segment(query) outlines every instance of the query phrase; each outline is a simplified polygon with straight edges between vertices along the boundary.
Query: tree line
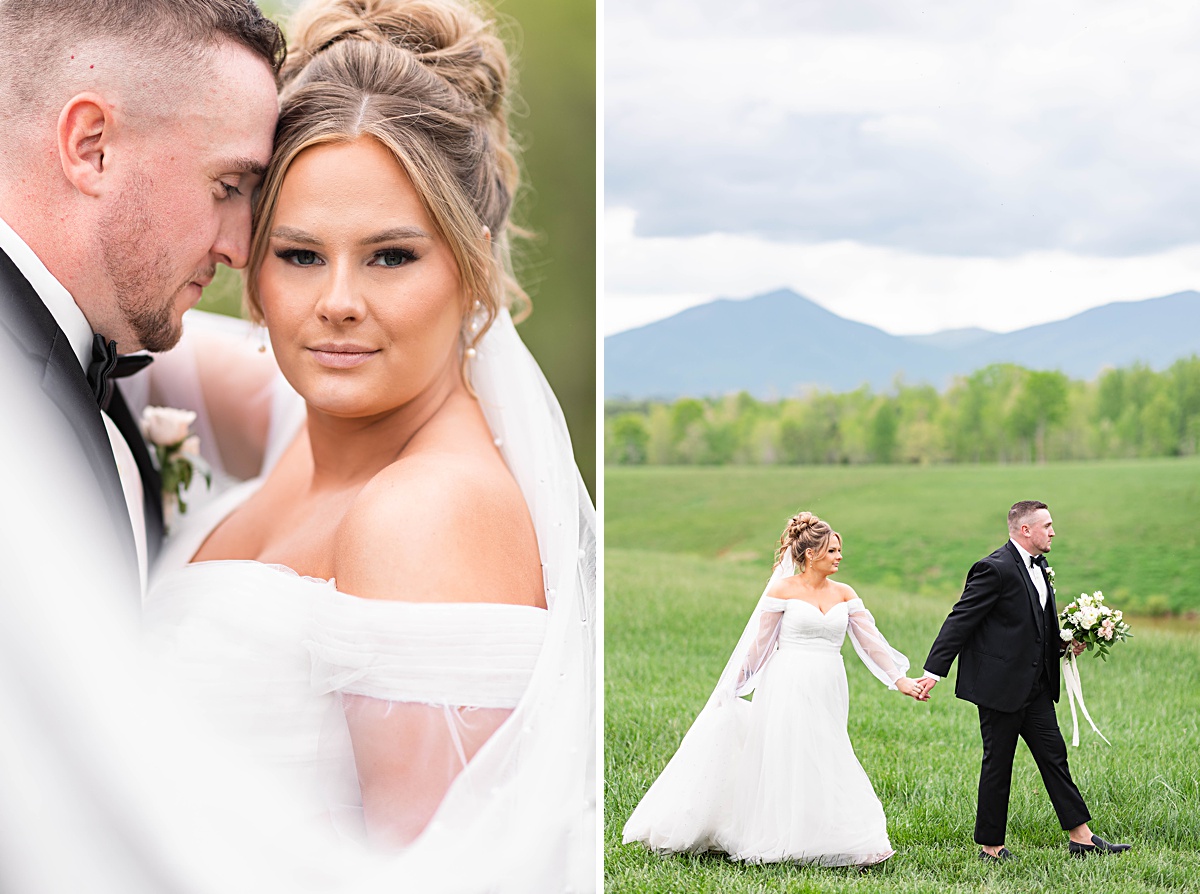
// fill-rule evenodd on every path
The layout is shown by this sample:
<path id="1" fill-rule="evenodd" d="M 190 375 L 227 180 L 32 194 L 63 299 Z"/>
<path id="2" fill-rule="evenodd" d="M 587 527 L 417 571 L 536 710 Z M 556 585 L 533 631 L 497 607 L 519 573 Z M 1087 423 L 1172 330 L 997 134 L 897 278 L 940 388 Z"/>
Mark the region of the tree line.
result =
<path id="1" fill-rule="evenodd" d="M 682 398 L 673 402 L 609 400 L 605 405 L 605 460 L 614 464 L 814 464 L 995 462 L 1008 463 L 1193 455 L 1200 452 L 1200 356 L 1194 355 L 1158 372 L 1142 364 L 1105 370 L 1093 381 L 1072 380 L 1059 371 L 1035 371 L 1013 364 L 993 364 L 956 380 L 943 393 L 928 385 L 908 385 L 898 378 L 889 391 L 875 394 L 867 385 L 850 392 L 813 391 L 784 400 L 760 401 L 745 392 L 718 398 Z"/>

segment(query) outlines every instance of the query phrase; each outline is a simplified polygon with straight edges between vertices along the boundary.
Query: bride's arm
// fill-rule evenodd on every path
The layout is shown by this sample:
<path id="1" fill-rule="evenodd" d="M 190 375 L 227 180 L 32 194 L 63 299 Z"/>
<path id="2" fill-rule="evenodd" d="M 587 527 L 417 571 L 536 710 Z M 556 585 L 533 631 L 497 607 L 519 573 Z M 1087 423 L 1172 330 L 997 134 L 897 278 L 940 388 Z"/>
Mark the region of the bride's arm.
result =
<path id="1" fill-rule="evenodd" d="M 891 647 L 879 631 L 871 614 L 855 594 L 848 600 L 849 632 L 854 649 L 871 673 L 891 689 L 901 688 L 903 692 L 909 686 L 899 687 L 899 682 L 906 679 L 905 674 L 909 666 L 907 657 Z"/>
<path id="2" fill-rule="evenodd" d="M 367 486 L 339 532 L 335 571 L 340 591 L 367 599 L 425 603 L 507 602 L 539 607 L 545 605 L 536 540 L 520 493 L 474 467 L 418 460 L 392 467 Z M 431 704 L 347 694 L 343 699 L 356 764 L 368 833 L 375 842 L 389 846 L 406 846 L 426 827 L 456 776 L 508 717 L 513 707 L 490 707 L 473 704 Z M 380 656 L 380 661 L 406 662 L 406 655 Z"/>
<path id="3" fill-rule="evenodd" d="M 777 645 L 785 603 L 784 600 L 764 596 L 761 605 L 761 611 L 756 633 L 746 649 L 734 689 L 734 695 L 742 695 L 749 691 L 751 682 L 765 667 L 774 653 Z"/>

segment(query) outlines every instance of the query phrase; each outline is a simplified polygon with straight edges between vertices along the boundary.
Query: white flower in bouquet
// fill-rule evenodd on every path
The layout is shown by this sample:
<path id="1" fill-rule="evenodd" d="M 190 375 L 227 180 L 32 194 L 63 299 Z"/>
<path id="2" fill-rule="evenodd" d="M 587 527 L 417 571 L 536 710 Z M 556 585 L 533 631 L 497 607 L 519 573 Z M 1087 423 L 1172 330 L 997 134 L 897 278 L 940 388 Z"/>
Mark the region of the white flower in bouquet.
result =
<path id="1" fill-rule="evenodd" d="M 1059 613 L 1063 642 L 1069 641 L 1065 633 L 1070 632 L 1072 640 L 1085 644 L 1088 651 L 1095 651 L 1103 660 L 1107 660 L 1107 652 L 1112 645 L 1132 636 L 1129 624 L 1124 621 L 1122 612 L 1105 605 L 1102 590 L 1089 594 L 1083 593 Z"/>
<path id="2" fill-rule="evenodd" d="M 1064 642 L 1069 642 L 1073 639 L 1073 635 L 1070 629 L 1064 628 L 1060 630 L 1060 639 Z"/>

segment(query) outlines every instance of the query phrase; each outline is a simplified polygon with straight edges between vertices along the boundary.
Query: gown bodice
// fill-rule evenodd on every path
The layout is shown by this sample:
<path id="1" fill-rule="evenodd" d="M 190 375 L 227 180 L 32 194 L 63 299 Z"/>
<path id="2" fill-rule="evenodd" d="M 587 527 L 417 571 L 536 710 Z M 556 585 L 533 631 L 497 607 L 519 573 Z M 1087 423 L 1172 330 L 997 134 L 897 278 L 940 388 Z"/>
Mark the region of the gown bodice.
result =
<path id="1" fill-rule="evenodd" d="M 785 606 L 779 632 L 779 650 L 811 649 L 839 652 L 845 638 L 848 624 L 847 602 L 836 603 L 824 613 L 812 603 L 799 599 L 790 599 Z"/>

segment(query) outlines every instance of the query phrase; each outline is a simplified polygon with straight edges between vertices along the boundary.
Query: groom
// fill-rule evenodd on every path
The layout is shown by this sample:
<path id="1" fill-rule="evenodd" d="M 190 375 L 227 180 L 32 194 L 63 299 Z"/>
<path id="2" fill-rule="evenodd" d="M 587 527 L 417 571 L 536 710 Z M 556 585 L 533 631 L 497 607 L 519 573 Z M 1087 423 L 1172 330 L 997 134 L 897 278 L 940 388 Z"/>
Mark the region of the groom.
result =
<path id="1" fill-rule="evenodd" d="M 1067 754 L 1054 709 L 1060 693 L 1059 655 L 1069 647 L 1078 655 L 1085 647 L 1079 643 L 1065 644 L 1060 640 L 1056 606 L 1045 559 L 1055 533 L 1048 506 L 1038 500 L 1014 503 L 1008 514 L 1009 542 L 970 568 L 963 593 L 944 623 L 926 659 L 918 697 L 923 700 L 949 669 L 956 656 L 960 659 L 955 695 L 978 706 L 983 751 L 974 839 L 981 847 L 980 859 L 999 862 L 1012 856 L 1004 846 L 1013 760 L 1018 736 L 1024 739 L 1035 760 L 1063 830 L 1069 830 L 1068 852 L 1078 856 L 1129 850 L 1128 844 L 1112 844 L 1092 834 L 1088 825 L 1091 816 L 1069 772 Z"/>
<path id="2" fill-rule="evenodd" d="M 197 302 L 219 263 L 241 268 L 247 260 L 251 194 L 269 158 L 277 109 L 275 77 L 284 47 L 281 32 L 250 0 L 0 0 L 0 217 L 0 345 L 7 365 L 6 408 L 19 400 L 44 420 L 56 420 L 74 452 L 70 470 L 39 468 L 39 445 L 9 445 L 0 460 L 31 475 L 82 472 L 83 483 L 106 508 L 108 519 L 96 521 L 97 536 L 107 539 L 136 588 L 162 536 L 161 485 L 138 427 L 112 379 L 134 365 L 117 358 L 142 350 L 165 351 L 180 338 L 182 313 Z"/>
<path id="3" fill-rule="evenodd" d="M 0 889 L 27 891 L 155 892 L 241 890 L 237 841 L 212 858 L 212 884 L 191 878 L 171 846 L 168 826 L 192 816 L 218 816 L 181 794 L 189 780 L 128 756 L 160 734 L 174 746 L 171 705 L 149 703 L 156 721 L 142 730 L 127 718 L 149 716 L 138 698 L 148 682 L 128 672 L 146 566 L 161 531 L 159 485 L 140 433 L 111 378 L 121 354 L 169 349 L 179 338 L 182 314 L 199 299 L 219 263 L 242 268 L 248 255 L 251 193 L 269 159 L 277 110 L 276 77 L 284 46 L 280 30 L 249 0 L 0 0 L 0 430 L 0 570 L 0 710 L 8 734 L 0 737 L 0 827 L 5 859 L 0 860 Z"/>

